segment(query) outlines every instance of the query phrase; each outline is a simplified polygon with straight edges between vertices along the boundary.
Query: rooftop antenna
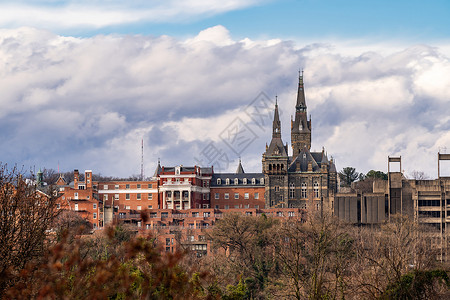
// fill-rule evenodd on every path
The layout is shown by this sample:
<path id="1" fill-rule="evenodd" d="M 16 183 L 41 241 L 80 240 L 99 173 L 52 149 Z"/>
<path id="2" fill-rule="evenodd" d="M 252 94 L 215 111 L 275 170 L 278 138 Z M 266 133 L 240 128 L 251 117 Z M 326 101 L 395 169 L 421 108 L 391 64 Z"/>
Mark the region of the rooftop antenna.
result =
<path id="1" fill-rule="evenodd" d="M 141 181 L 145 180 L 144 179 L 144 149 L 143 138 L 141 141 Z"/>

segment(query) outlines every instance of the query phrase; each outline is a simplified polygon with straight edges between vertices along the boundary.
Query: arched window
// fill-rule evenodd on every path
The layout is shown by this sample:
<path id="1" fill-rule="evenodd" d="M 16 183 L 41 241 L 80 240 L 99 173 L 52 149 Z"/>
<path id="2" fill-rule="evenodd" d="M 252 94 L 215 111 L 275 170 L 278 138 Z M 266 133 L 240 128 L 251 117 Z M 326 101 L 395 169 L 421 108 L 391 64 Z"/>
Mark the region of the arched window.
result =
<path id="1" fill-rule="evenodd" d="M 221 185 L 221 180 L 219 177 L 217 180 L 217 185 Z"/>
<path id="2" fill-rule="evenodd" d="M 314 196 L 315 198 L 319 198 L 320 194 L 319 196 L 319 184 L 316 180 L 313 185 L 314 192 Z"/>
<path id="3" fill-rule="evenodd" d="M 307 186 L 306 182 L 303 182 L 301 185 L 301 198 L 307 198 Z"/>
<path id="4" fill-rule="evenodd" d="M 247 183 L 247 178 L 244 178 L 243 180 L 243 184 L 246 185 Z"/>
<path id="5" fill-rule="evenodd" d="M 260 184 L 263 185 L 264 183 L 264 178 L 261 178 L 260 180 Z"/>
<path id="6" fill-rule="evenodd" d="M 238 185 L 238 180 L 236 177 L 234 180 L 234 185 Z"/>
<path id="7" fill-rule="evenodd" d="M 289 185 L 289 198 L 295 198 L 295 185 L 292 181 Z"/>
<path id="8" fill-rule="evenodd" d="M 256 179 L 254 178 L 252 178 L 252 185 L 256 185 Z"/>
<path id="9" fill-rule="evenodd" d="M 230 183 L 230 179 L 228 178 L 226 178 L 226 185 L 229 185 Z"/>

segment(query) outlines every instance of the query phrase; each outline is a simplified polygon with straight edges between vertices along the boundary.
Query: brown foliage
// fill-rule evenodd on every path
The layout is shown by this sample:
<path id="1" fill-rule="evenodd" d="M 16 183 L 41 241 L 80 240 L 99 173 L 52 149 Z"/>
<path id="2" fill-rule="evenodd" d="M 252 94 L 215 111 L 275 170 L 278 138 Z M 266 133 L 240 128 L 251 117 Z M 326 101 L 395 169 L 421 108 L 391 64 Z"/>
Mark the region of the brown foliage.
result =
<path id="1" fill-rule="evenodd" d="M 196 273 L 195 266 L 188 269 L 181 268 L 179 263 L 183 257 L 183 253 L 166 253 L 155 247 L 151 237 L 132 238 L 128 241 L 121 243 L 122 252 L 101 257 L 91 256 L 87 250 L 89 238 L 79 238 L 70 243 L 65 235 L 60 242 L 50 248 L 42 264 L 36 266 L 28 265 L 21 273 L 21 280 L 7 292 L 8 297 L 21 299 L 36 298 L 69 299 L 75 298 L 80 299 L 130 298 L 151 299 L 194 299 L 207 298 L 202 285 L 203 280 L 207 277 L 207 273 Z M 106 230 L 107 236 L 106 243 L 115 244 L 116 228 L 110 228 Z"/>
<path id="2" fill-rule="evenodd" d="M 7 166 L 0 164 L 0 298 L 6 288 L 15 282 L 20 270 L 24 268 L 27 263 L 39 260 L 45 251 L 46 247 L 46 238 L 53 221 L 57 214 L 56 205 L 56 199 L 50 190 L 47 195 L 38 191 L 36 185 L 26 182 L 22 173 L 15 168 L 8 170 Z"/>

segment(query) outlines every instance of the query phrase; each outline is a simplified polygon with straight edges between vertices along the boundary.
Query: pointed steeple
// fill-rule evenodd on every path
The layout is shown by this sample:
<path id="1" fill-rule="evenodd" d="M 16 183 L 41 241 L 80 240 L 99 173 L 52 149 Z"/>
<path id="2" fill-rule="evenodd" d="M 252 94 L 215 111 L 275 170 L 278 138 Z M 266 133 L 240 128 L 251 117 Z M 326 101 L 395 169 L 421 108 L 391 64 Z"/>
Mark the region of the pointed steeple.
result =
<path id="1" fill-rule="evenodd" d="M 277 97 L 276 95 L 276 100 L 274 116 L 273 125 L 273 133 L 272 137 L 281 137 L 281 123 L 279 118 L 279 114 L 277 101 Z"/>
<path id="2" fill-rule="evenodd" d="M 279 112 L 278 107 L 277 98 L 276 96 L 276 101 L 274 114 L 272 139 L 270 144 L 268 148 L 266 146 L 266 154 L 269 155 L 286 156 L 287 158 L 287 149 L 283 144 L 281 136 L 281 124 L 279 116 Z"/>
<path id="3" fill-rule="evenodd" d="M 299 79 L 298 90 L 296 108 L 296 112 L 304 112 L 306 113 L 307 108 L 306 104 L 304 91 L 303 76 L 303 71 L 302 69 L 301 74 L 299 70 Z"/>
<path id="4" fill-rule="evenodd" d="M 162 170 L 160 163 L 160 159 L 158 157 L 158 163 L 157 167 L 153 176 L 154 178 L 158 177 Z"/>
<path id="5" fill-rule="evenodd" d="M 241 159 L 239 157 L 239 162 L 236 172 L 236 174 L 243 174 L 245 173 L 241 163 Z"/>
<path id="6" fill-rule="evenodd" d="M 303 71 L 299 72 L 299 78 L 297 99 L 296 108 L 295 119 L 291 123 L 291 140 L 293 151 L 293 155 L 296 156 L 305 147 L 309 150 L 311 146 L 311 120 L 308 121 L 307 116 L 307 109 L 305 97 L 303 78 Z"/>

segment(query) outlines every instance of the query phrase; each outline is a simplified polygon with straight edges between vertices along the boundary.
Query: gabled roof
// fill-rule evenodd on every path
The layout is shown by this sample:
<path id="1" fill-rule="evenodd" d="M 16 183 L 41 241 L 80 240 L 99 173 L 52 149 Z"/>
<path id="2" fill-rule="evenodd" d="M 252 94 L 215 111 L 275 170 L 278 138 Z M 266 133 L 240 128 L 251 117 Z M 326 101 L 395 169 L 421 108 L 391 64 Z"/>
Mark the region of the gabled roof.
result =
<path id="1" fill-rule="evenodd" d="M 288 156 L 287 151 L 287 150 L 280 137 L 274 137 L 271 142 L 265 153 L 268 156 L 281 156 L 286 157 Z"/>
<path id="2" fill-rule="evenodd" d="M 58 180 L 56 182 L 57 185 L 66 185 L 67 183 L 63 175 L 64 174 L 60 174 Z"/>
<path id="3" fill-rule="evenodd" d="M 291 172 L 307 172 L 308 170 L 308 164 L 311 163 L 312 165 L 312 170 L 317 172 L 320 168 L 314 156 L 316 157 L 320 157 L 321 159 L 321 153 L 319 152 L 315 152 L 311 153 L 305 146 L 300 152 L 298 156 L 293 160 L 289 167 L 288 171 Z"/>

